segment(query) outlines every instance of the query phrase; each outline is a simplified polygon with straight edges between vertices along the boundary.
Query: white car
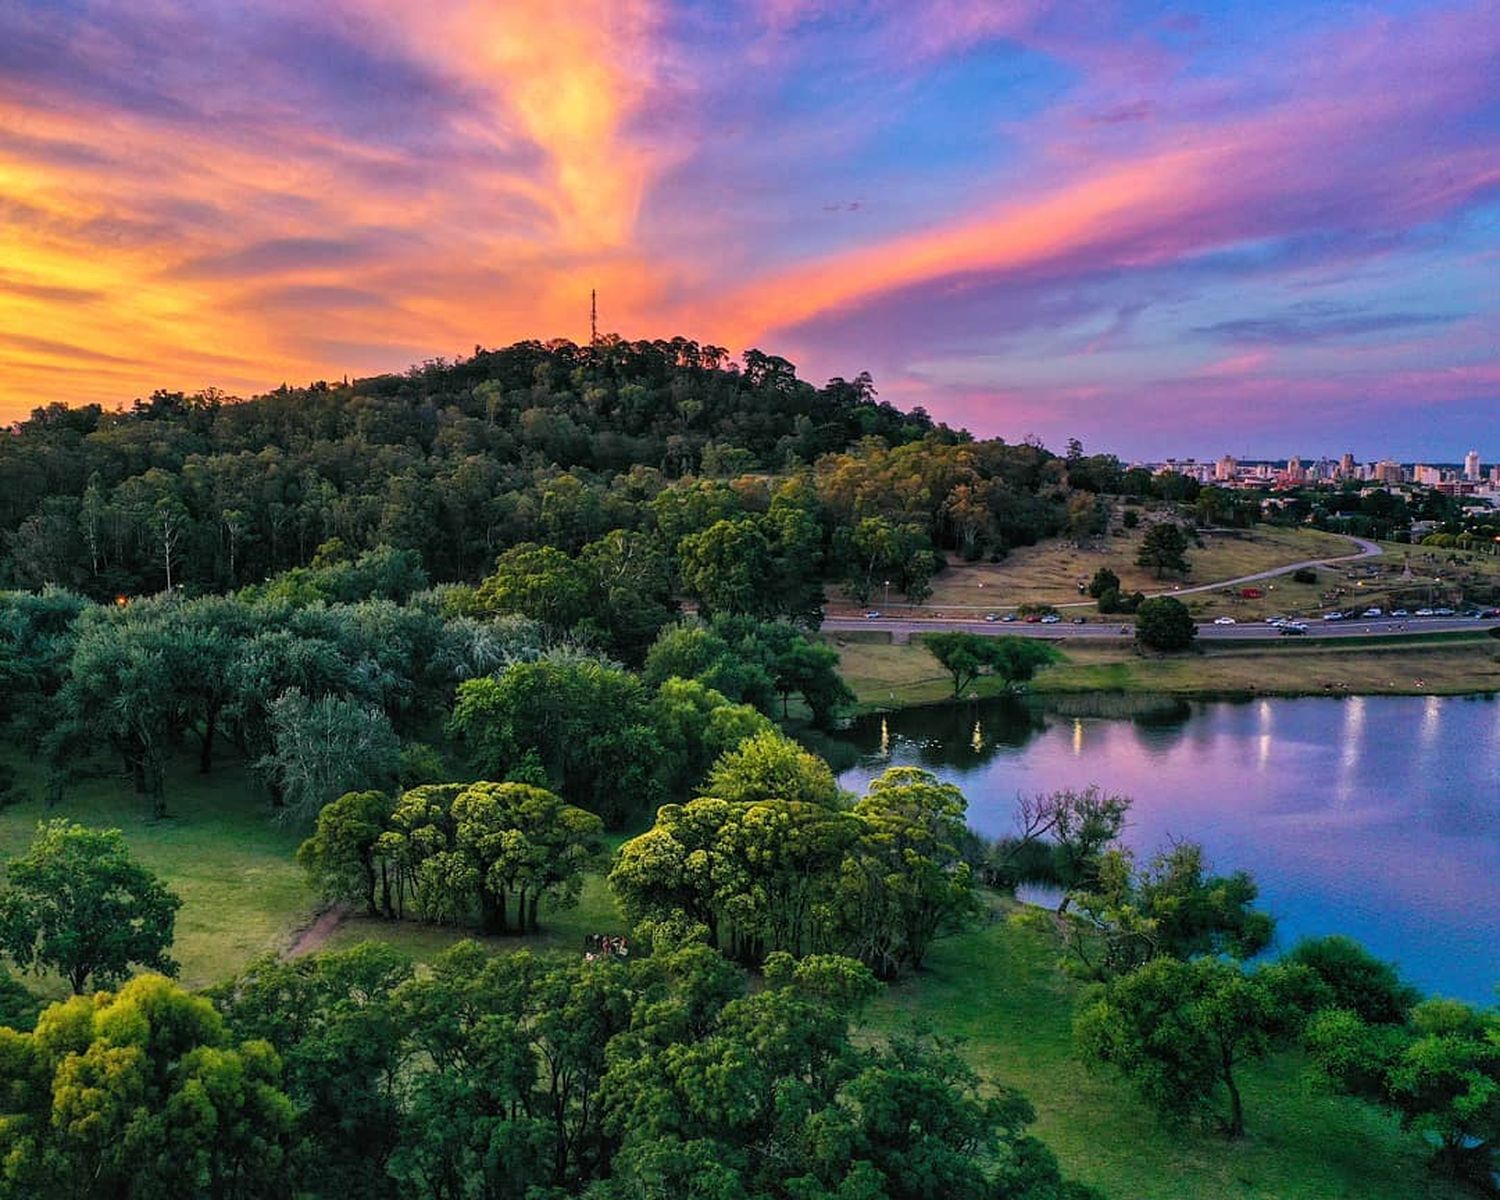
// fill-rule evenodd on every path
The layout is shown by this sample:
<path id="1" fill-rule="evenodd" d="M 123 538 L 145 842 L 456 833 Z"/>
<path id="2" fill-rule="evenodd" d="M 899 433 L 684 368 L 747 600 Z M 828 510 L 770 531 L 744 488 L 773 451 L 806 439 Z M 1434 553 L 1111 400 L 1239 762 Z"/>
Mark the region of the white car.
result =
<path id="1" fill-rule="evenodd" d="M 999 619 L 998 615 L 994 613 L 989 613 L 984 618 L 987 623 L 996 623 Z"/>
<path id="2" fill-rule="evenodd" d="M 1227 616 L 1222 616 L 1214 619 L 1213 624 L 1221 626 L 1231 626 L 1237 623 L 1234 618 Z"/>
<path id="3" fill-rule="evenodd" d="M 880 611 L 872 610 L 865 613 L 865 620 L 873 620 L 880 619 L 882 615 Z"/>
<path id="4" fill-rule="evenodd" d="M 1366 618 L 1377 618 L 1382 616 L 1384 611 L 1379 607 L 1373 606 L 1366 609 L 1362 615 Z"/>
<path id="5" fill-rule="evenodd" d="M 1418 617 L 1429 617 L 1435 615 L 1433 609 L 1429 608 L 1420 608 L 1416 610 L 1414 615 Z"/>
<path id="6" fill-rule="evenodd" d="M 1062 619 L 1060 615 L 1054 613 L 1042 616 L 1041 623 L 1048 624 L 1053 624 L 1060 623 Z"/>

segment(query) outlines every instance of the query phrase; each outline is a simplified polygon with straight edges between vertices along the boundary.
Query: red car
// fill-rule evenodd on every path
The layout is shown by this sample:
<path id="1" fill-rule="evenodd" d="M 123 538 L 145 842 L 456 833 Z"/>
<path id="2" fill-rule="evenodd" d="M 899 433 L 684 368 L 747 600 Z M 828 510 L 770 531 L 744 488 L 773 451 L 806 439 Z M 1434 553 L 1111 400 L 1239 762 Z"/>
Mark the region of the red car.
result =
<path id="1" fill-rule="evenodd" d="M 1040 615 L 1033 614 L 1025 617 L 1026 623 L 1040 623 L 1041 619 Z"/>

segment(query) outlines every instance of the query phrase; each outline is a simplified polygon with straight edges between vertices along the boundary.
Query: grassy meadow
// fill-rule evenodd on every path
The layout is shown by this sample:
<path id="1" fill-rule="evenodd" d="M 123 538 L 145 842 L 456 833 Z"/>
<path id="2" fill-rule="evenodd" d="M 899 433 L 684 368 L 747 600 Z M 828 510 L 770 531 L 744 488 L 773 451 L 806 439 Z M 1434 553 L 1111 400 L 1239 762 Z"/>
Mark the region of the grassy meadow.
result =
<path id="1" fill-rule="evenodd" d="M 1464 633 L 1367 639 L 1354 646 L 1345 640 L 1309 638 L 1204 643 L 1186 654 L 1150 655 L 1139 653 L 1127 639 L 1070 639 L 1060 633 L 1057 643 L 1065 660 L 1039 672 L 1030 689 L 1042 694 L 1098 691 L 1201 695 L 1253 693 L 1271 695 L 1344 694 L 1460 694 L 1500 690 L 1500 643 L 1479 630 Z M 951 697 L 951 679 L 915 636 L 908 644 L 891 644 L 889 634 L 861 631 L 829 638 L 840 652 L 840 669 L 863 708 L 873 709 L 941 702 Z M 1001 690 L 996 680 L 981 677 L 969 690 L 982 696 Z"/>
<path id="2" fill-rule="evenodd" d="M 1057 538 L 1014 550 L 1001 563 L 953 563 L 936 577 L 929 608 L 1010 608 L 1025 603 L 1059 604 L 1079 601 L 1078 581 L 1087 582 L 1099 568 L 1108 567 L 1120 577 L 1124 591 L 1158 592 L 1178 582 L 1188 587 L 1248 575 L 1299 562 L 1355 554 L 1359 548 L 1346 537 L 1315 530 L 1259 525 L 1250 530 L 1204 535 L 1205 548 L 1189 547 L 1190 575 L 1184 579 L 1157 580 L 1152 572 L 1135 564 L 1146 524 L 1085 546 Z"/>

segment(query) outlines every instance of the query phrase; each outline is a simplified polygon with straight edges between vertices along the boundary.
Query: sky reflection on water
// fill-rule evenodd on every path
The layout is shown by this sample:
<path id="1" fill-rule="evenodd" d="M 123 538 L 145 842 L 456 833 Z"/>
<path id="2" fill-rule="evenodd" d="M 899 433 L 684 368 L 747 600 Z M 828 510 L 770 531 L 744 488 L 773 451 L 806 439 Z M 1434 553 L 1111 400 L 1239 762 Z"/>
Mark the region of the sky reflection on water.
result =
<path id="1" fill-rule="evenodd" d="M 1299 936 L 1339 932 L 1355 937 L 1427 990 L 1478 1002 L 1493 1002 L 1500 975 L 1500 702 L 1488 698 L 1352 697 L 1167 704 L 1162 713 L 1135 720 L 1043 714 L 1009 703 L 914 711 L 863 720 L 848 735 L 862 757 L 840 780 L 855 792 L 891 763 L 921 765 L 961 785 L 968 799 L 970 823 L 990 836 L 1012 832 L 1016 795 L 1094 784 L 1135 798 L 1125 841 L 1139 853 L 1148 853 L 1176 837 L 1201 841 L 1219 870 L 1247 869 L 1260 883 L 1263 905 L 1278 917 L 1278 944 L 1289 947 Z"/>

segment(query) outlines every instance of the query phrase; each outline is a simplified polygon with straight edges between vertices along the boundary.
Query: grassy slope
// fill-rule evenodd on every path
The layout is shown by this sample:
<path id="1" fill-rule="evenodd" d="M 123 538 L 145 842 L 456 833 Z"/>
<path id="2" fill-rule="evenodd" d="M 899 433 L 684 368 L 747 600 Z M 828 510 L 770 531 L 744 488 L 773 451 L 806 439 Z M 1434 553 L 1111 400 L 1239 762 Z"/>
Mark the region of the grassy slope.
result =
<path id="1" fill-rule="evenodd" d="M 1076 985 L 1055 968 L 1056 951 L 1048 935 L 999 919 L 984 930 L 938 943 L 921 975 L 894 986 L 875 1007 L 871 1023 L 878 1032 L 918 1019 L 965 1038 L 968 1057 L 983 1074 L 1021 1088 L 1039 1113 L 1034 1132 L 1050 1145 L 1069 1174 L 1103 1189 L 1112 1200 L 1292 1200 L 1419 1200 L 1460 1194 L 1425 1173 L 1421 1145 L 1377 1109 L 1322 1091 L 1297 1055 L 1285 1055 L 1245 1071 L 1242 1085 L 1250 1134 L 1236 1145 L 1205 1129 L 1168 1127 L 1142 1108 L 1118 1080 L 1089 1073 L 1071 1055 L 1070 1021 Z"/>
<path id="2" fill-rule="evenodd" d="M 1078 600 L 1077 582 L 1090 579 L 1100 567 L 1110 567 L 1120 578 L 1125 591 L 1160 591 L 1178 580 L 1157 581 L 1152 573 L 1135 565 L 1145 524 L 1122 537 L 1102 538 L 1095 549 L 1084 549 L 1062 539 L 1050 539 L 1035 546 L 1018 548 L 999 564 L 953 564 L 935 579 L 930 606 L 1008 607 L 1028 602 L 1062 603 Z M 1356 553 L 1358 548 L 1345 537 L 1314 530 L 1281 528 L 1261 525 L 1239 536 L 1207 534 L 1204 549 L 1189 548 L 1190 574 L 1182 583 L 1191 586 L 1260 572 L 1290 563 Z"/>
<path id="3" fill-rule="evenodd" d="M 1141 656 L 1125 641 L 1101 643 L 1062 639 L 1059 644 L 1067 660 L 1040 672 L 1032 687 L 1036 692 L 1120 691 L 1194 695 L 1252 692 L 1263 694 L 1455 694 L 1500 690 L 1500 643 L 1479 633 L 1396 639 L 1352 647 L 1348 643 L 1315 639 L 1205 645 L 1197 652 L 1168 656 Z M 939 702 L 952 696 L 949 678 L 917 639 L 905 645 L 839 637 L 840 669 L 862 705 L 874 708 Z M 996 689 L 993 681 L 981 679 L 973 690 L 983 695 Z"/>

